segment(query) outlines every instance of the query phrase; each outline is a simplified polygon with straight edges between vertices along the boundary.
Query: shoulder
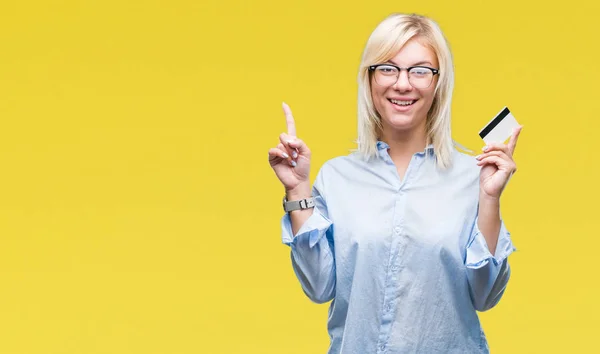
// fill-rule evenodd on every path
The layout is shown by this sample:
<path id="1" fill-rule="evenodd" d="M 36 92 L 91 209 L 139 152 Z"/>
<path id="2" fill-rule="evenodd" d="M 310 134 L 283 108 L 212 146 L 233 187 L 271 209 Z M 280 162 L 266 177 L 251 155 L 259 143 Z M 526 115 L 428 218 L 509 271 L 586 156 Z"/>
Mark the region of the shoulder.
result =
<path id="1" fill-rule="evenodd" d="M 460 150 L 454 147 L 452 158 L 451 174 L 459 176 L 463 176 L 469 178 L 477 179 L 479 176 L 480 168 L 477 164 L 476 156 L 473 152 L 469 151 L 469 153 Z"/>
<path id="2" fill-rule="evenodd" d="M 325 161 L 321 167 L 319 172 L 330 175 L 346 175 L 354 170 L 363 169 L 367 168 L 375 163 L 377 163 L 377 159 L 375 158 L 368 161 L 362 157 L 358 152 L 352 152 L 347 155 L 333 157 Z"/>
<path id="3" fill-rule="evenodd" d="M 322 164 L 317 173 L 316 182 L 322 186 L 338 184 L 347 182 L 349 177 L 361 172 L 369 168 L 373 161 L 367 161 L 361 158 L 358 152 L 353 152 L 346 155 L 333 157 L 327 160 Z"/>
<path id="4" fill-rule="evenodd" d="M 453 159 L 455 164 L 460 167 L 467 168 L 474 166 L 476 166 L 477 161 L 475 157 L 477 156 L 473 153 L 468 153 L 460 150 L 454 147 L 453 152 Z"/>
<path id="5" fill-rule="evenodd" d="M 346 156 L 338 156 L 327 159 L 322 165 L 319 169 L 318 174 L 322 178 L 329 179 L 341 174 L 352 167 L 354 163 L 350 154 Z"/>

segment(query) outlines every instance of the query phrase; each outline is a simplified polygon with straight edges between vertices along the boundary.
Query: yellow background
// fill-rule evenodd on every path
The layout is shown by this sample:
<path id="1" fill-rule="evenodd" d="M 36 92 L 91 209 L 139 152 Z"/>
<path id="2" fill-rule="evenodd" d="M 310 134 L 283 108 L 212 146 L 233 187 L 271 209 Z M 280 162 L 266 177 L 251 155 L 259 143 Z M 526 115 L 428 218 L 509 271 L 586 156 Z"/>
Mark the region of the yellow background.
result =
<path id="1" fill-rule="evenodd" d="M 514 271 L 507 292 L 498 307 L 480 315 L 493 353 L 578 353 L 599 351 L 598 214 L 598 88 L 600 54 L 597 43 L 598 1 L 576 1 L 554 6 L 545 2 L 507 1 L 486 2 L 424 1 L 417 4 L 397 1 L 123 1 L 63 1 L 2 1 L 0 12 L 0 354 L 97 353 L 324 353 L 329 343 L 326 332 L 327 306 L 312 304 L 303 294 L 290 266 L 289 249 L 280 243 L 281 187 L 267 163 L 267 152 L 286 128 L 280 102 L 289 102 L 296 118 L 298 133 L 314 151 L 312 179 L 325 160 L 349 152 L 356 134 L 356 72 L 364 42 L 379 21 L 392 12 L 419 12 L 437 19 L 449 39 L 455 56 L 456 88 L 453 109 L 453 137 L 474 150 L 483 147 L 477 131 L 506 104 L 524 128 L 515 154 L 519 169 L 503 197 L 502 211 L 518 250 L 510 259 Z"/>

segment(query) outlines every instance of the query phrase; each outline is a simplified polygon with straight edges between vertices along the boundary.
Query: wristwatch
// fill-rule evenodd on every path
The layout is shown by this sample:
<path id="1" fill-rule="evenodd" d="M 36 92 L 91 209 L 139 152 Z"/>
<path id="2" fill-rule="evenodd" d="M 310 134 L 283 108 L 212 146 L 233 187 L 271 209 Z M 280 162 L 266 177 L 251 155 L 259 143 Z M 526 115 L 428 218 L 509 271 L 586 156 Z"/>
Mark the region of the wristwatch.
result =
<path id="1" fill-rule="evenodd" d="M 283 206 L 284 210 L 286 213 L 291 211 L 298 210 L 302 210 L 310 208 L 312 208 L 315 206 L 313 197 L 311 197 L 299 200 L 293 201 L 288 201 L 286 197 L 287 196 L 284 196 L 283 201 Z"/>

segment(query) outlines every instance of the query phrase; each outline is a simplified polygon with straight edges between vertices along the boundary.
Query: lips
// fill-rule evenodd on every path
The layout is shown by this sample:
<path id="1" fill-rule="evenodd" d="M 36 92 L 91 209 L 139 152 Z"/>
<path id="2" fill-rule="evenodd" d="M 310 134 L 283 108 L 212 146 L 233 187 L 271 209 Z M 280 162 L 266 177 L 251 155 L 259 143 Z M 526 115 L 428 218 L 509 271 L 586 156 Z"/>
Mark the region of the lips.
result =
<path id="1" fill-rule="evenodd" d="M 410 100 L 402 99 L 394 99 L 388 98 L 388 101 L 395 105 L 403 107 L 405 107 L 413 105 L 417 100 L 416 99 Z"/>

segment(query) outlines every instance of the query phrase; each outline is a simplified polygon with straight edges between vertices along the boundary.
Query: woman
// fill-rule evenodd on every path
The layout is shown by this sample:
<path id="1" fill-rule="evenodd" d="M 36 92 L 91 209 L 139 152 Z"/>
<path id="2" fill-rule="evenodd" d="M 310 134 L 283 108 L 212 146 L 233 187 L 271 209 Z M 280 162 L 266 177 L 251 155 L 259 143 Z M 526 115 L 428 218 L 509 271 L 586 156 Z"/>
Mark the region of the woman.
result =
<path id="1" fill-rule="evenodd" d="M 521 127 L 516 130 L 507 145 L 500 143 L 488 144 L 481 155 L 474 158 L 457 150 L 451 136 L 450 112 L 453 83 L 453 65 L 449 47 L 438 25 L 430 19 L 416 15 L 394 14 L 382 21 L 371 35 L 364 50 L 359 75 L 358 118 L 358 150 L 348 155 L 331 159 L 322 166 L 312 187 L 309 181 L 310 149 L 297 137 L 290 109 L 284 104 L 289 133 L 280 135 L 280 144 L 269 151 L 270 164 L 286 190 L 282 223 L 283 242 L 291 247 L 292 266 L 306 295 L 316 303 L 330 302 L 328 328 L 331 340 L 329 353 L 488 353 L 489 349 L 476 311 L 485 311 L 497 304 L 505 290 L 510 274 L 507 258 L 515 249 L 500 216 L 499 199 L 504 188 L 516 167 L 512 157 Z"/>

